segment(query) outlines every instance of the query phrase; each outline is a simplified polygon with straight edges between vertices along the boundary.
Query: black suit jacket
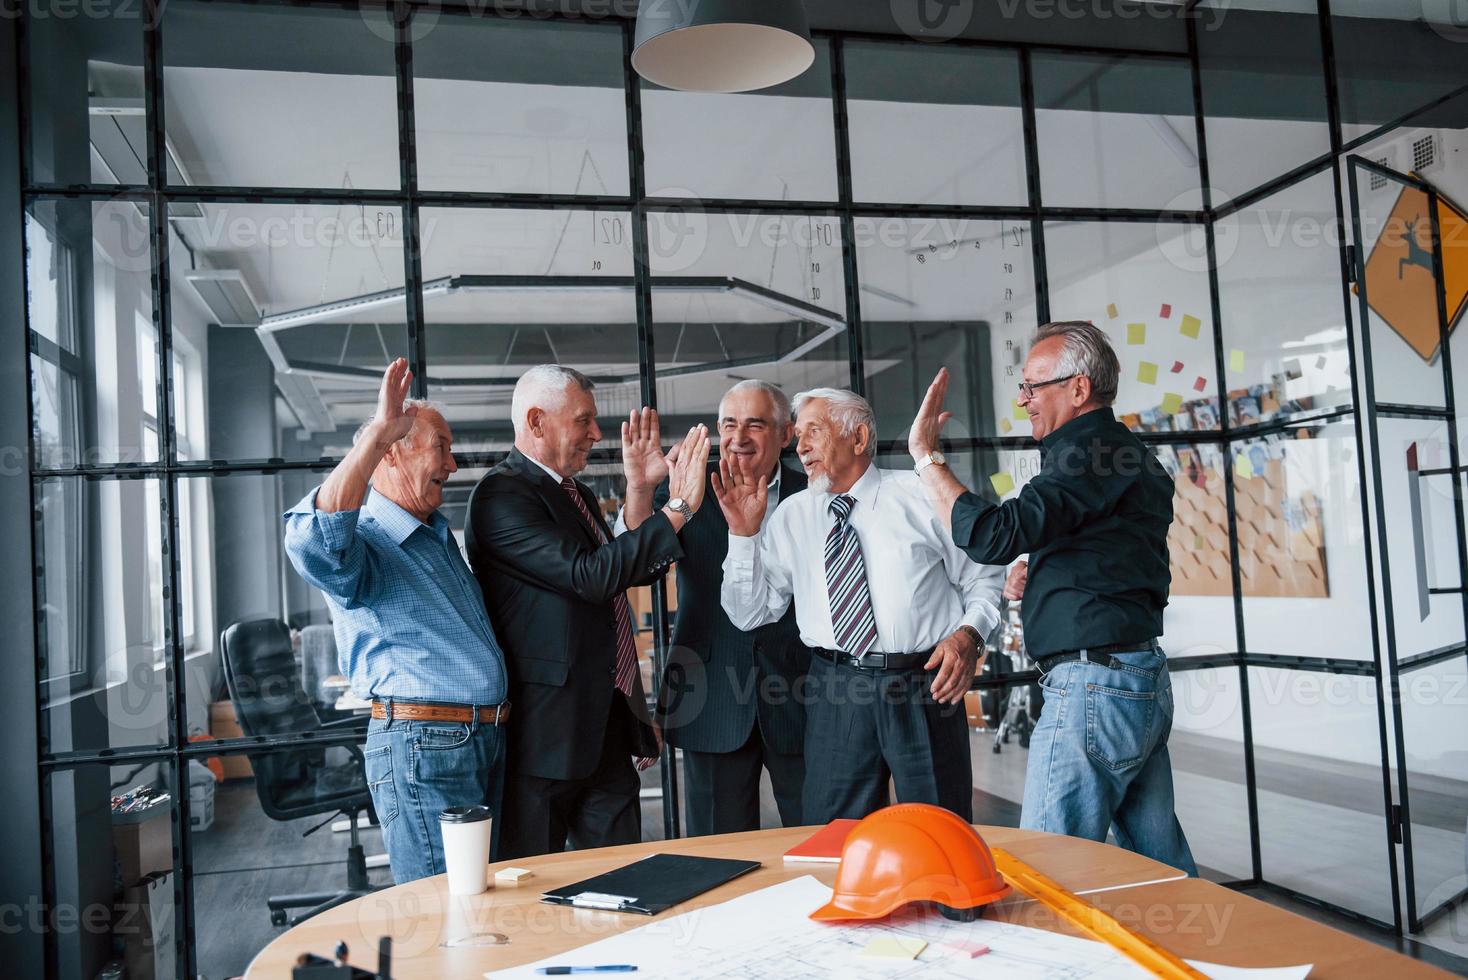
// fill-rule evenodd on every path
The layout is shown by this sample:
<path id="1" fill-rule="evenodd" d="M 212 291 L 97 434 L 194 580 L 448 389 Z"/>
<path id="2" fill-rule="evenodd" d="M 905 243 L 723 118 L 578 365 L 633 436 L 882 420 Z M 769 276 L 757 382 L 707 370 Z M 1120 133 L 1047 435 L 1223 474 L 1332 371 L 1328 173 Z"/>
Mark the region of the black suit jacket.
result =
<path id="1" fill-rule="evenodd" d="M 639 754 L 656 755 L 656 741 L 649 726 L 640 673 L 634 675 L 633 693 L 625 698 L 613 688 L 617 650 L 613 598 L 628 588 L 653 582 L 684 553 L 667 517 L 657 513 L 635 532 L 613 538 L 589 489 L 578 483 L 577 488 L 610 542 L 601 546 L 566 493 L 542 468 L 516 450 L 481 479 L 470 497 L 466 527 L 466 548 L 507 662 L 514 713 L 508 725 L 508 770 L 520 774 L 553 779 L 581 779 L 595 770 L 609 724 L 626 724 Z"/>
<path id="2" fill-rule="evenodd" d="M 667 742 L 690 751 L 730 752 L 744 744 L 757 720 L 765 743 L 781 754 L 803 751 L 804 715 L 800 678 L 807 673 L 810 652 L 800 641 L 793 604 L 779 621 L 746 633 L 734 626 L 721 606 L 722 566 L 728 551 L 728 525 L 710 488 L 700 509 L 679 533 L 686 558 L 677 565 L 677 610 L 670 654 L 659 693 L 658 714 Z M 783 466 L 778 508 L 808 485 L 804 473 Z M 667 492 L 664 486 L 654 498 L 659 509 L 666 502 Z"/>

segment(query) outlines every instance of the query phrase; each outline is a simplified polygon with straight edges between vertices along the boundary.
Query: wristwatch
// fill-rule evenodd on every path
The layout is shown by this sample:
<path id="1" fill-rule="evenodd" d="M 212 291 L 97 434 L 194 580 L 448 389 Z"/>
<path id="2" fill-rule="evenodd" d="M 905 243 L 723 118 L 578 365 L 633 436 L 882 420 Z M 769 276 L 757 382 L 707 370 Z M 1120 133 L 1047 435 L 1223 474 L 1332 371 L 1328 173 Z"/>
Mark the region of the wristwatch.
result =
<path id="1" fill-rule="evenodd" d="M 935 450 L 930 452 L 924 457 L 916 462 L 914 469 L 915 474 L 921 475 L 922 472 L 929 464 L 946 465 L 946 457 L 940 452 Z"/>
<path id="2" fill-rule="evenodd" d="M 973 639 L 978 649 L 982 651 L 984 646 L 984 641 L 982 636 L 978 630 L 973 626 L 968 624 L 961 624 L 960 630 L 970 635 Z"/>
<path id="3" fill-rule="evenodd" d="M 679 497 L 673 497 L 667 503 L 667 507 L 681 514 L 686 522 L 692 519 L 694 512 L 683 498 Z"/>

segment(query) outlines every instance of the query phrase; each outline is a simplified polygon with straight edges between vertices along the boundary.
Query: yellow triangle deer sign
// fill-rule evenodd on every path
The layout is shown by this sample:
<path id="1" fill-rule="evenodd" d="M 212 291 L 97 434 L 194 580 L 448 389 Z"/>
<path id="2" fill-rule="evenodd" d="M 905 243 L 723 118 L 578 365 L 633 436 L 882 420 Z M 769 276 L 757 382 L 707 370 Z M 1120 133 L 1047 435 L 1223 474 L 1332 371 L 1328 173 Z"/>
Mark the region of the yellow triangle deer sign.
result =
<path id="1" fill-rule="evenodd" d="M 1432 230 L 1428 215 L 1428 194 L 1414 187 L 1403 187 L 1365 264 L 1365 281 L 1368 304 L 1424 361 L 1435 362 L 1441 346 L 1431 246 Z M 1439 194 L 1437 207 L 1448 329 L 1449 335 L 1460 319 L 1468 299 L 1468 214 Z"/>

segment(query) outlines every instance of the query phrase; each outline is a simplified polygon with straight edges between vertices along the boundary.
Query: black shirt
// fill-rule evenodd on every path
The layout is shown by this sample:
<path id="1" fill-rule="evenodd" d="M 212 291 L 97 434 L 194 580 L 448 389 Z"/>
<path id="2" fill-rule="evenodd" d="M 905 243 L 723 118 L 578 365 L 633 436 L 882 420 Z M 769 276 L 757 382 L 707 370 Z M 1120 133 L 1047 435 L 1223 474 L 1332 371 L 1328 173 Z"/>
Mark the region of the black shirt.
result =
<path id="1" fill-rule="evenodd" d="M 1026 646 L 1031 656 L 1044 656 L 1066 650 L 1150 640 L 1159 636 L 1170 584 L 1170 566 L 1166 536 L 1173 517 L 1174 484 L 1153 453 L 1120 422 L 1109 407 L 1090 411 L 1064 424 L 1041 441 L 1041 471 L 1010 501 L 994 505 L 969 492 L 957 499 L 952 510 L 952 537 L 974 562 L 1005 565 L 1027 551 L 1030 556 L 1022 612 Z"/>

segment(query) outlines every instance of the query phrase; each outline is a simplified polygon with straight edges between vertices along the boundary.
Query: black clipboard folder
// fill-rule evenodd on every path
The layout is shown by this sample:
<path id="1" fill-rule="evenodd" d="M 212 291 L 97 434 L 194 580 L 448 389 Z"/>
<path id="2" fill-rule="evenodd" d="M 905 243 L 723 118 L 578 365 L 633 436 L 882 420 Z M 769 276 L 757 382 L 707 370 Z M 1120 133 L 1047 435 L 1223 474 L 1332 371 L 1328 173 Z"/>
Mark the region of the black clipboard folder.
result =
<path id="1" fill-rule="evenodd" d="M 612 871 L 544 893 L 541 901 L 559 905 L 651 915 L 656 914 L 760 867 L 761 862 L 670 854 L 657 854 Z"/>

